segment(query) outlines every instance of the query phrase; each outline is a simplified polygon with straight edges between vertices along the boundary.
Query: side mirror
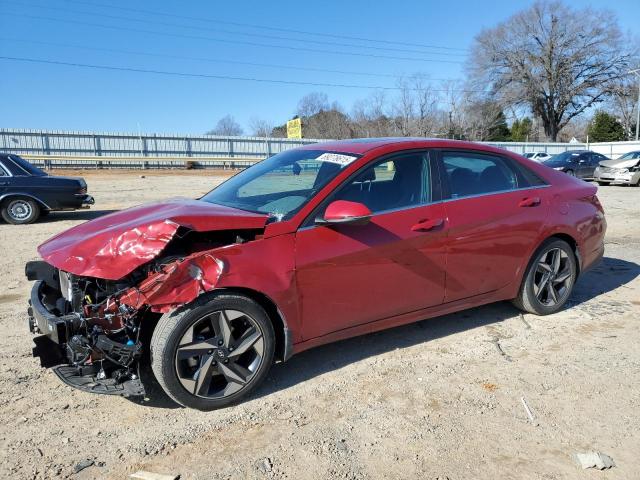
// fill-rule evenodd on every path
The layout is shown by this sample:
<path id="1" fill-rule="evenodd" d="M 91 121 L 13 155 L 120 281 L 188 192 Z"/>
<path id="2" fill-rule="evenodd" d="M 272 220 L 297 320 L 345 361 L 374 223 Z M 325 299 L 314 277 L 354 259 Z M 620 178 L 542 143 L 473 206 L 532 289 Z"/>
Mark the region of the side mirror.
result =
<path id="1" fill-rule="evenodd" d="M 330 203 L 327 207 L 323 218 L 318 218 L 315 223 L 321 225 L 364 225 L 370 222 L 372 213 L 367 206 L 361 203 L 342 200 L 337 200 Z"/>

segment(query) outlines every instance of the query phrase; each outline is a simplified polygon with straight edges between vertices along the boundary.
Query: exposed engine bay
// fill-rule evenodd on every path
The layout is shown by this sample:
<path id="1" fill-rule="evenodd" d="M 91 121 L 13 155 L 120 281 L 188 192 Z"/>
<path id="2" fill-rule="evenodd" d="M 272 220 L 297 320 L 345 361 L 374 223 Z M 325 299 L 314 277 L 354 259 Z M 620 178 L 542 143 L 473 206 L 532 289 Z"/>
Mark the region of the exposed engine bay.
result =
<path id="1" fill-rule="evenodd" d="M 260 234 L 261 230 L 198 232 L 181 226 L 171 240 L 157 257 L 141 265 L 120 279 L 114 280 L 78 275 L 64 271 L 44 261 L 28 262 L 25 269 L 27 278 L 36 281 L 32 291 L 29 310 L 29 327 L 32 333 L 44 335 L 35 338 L 34 356 L 39 356 L 43 367 L 53 367 L 58 377 L 70 386 L 95 393 L 135 396 L 144 395 L 145 391 L 140 379 L 139 367 L 144 355 L 148 354 L 147 339 L 142 334 L 144 323 L 156 320 L 161 315 L 193 300 L 201 294 L 214 288 L 225 266 L 212 252 L 219 247 L 252 241 Z"/>

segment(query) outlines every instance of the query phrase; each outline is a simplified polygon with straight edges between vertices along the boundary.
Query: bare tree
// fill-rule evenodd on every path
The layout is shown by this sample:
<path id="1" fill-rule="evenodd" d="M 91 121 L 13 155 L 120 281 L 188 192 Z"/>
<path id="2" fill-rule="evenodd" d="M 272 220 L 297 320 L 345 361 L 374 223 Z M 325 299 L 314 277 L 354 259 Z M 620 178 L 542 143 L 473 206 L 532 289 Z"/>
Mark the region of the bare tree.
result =
<path id="1" fill-rule="evenodd" d="M 617 117 L 623 126 L 628 139 L 633 139 L 636 120 L 636 116 L 638 88 L 636 77 L 628 74 L 626 77 L 622 77 L 615 82 L 613 88 L 613 92 L 607 103 L 607 108 L 613 115 Z"/>
<path id="2" fill-rule="evenodd" d="M 467 110 L 466 105 L 468 102 L 468 98 L 462 89 L 462 85 L 460 81 L 451 80 L 442 82 L 441 86 L 442 94 L 442 107 L 444 110 L 440 112 L 440 135 L 455 139 L 466 138 L 465 130 L 467 123 L 466 119 L 467 115 Z"/>
<path id="3" fill-rule="evenodd" d="M 388 104 L 385 92 L 380 90 L 372 92 L 367 98 L 356 101 L 352 109 L 351 117 L 354 134 L 359 137 L 380 137 L 391 136 L 393 129 L 388 111 Z"/>
<path id="4" fill-rule="evenodd" d="M 467 96 L 463 105 L 465 118 L 464 124 L 459 128 L 462 130 L 464 138 L 475 141 L 508 141 L 510 137 L 506 123 L 506 119 L 501 105 L 495 101 L 482 98 L 475 98 L 471 96 Z"/>
<path id="5" fill-rule="evenodd" d="M 430 85 L 423 76 L 416 75 L 412 78 L 416 101 L 416 111 L 415 134 L 422 137 L 426 137 L 431 135 L 436 131 L 437 118 L 437 114 L 439 99 L 438 95 L 434 92 Z"/>
<path id="6" fill-rule="evenodd" d="M 431 87 L 426 76 L 419 74 L 415 74 L 405 78 L 400 78 L 398 82 L 399 93 L 393 105 L 392 111 L 395 125 L 400 135 L 405 136 L 428 136 L 433 134 L 437 121 L 437 108 L 439 99 Z"/>
<path id="7" fill-rule="evenodd" d="M 604 99 L 612 93 L 614 82 L 626 69 L 632 57 L 622 36 L 615 17 L 609 12 L 596 12 L 588 8 L 578 10 L 570 8 L 558 1 L 544 0 L 502 22 L 495 28 L 483 30 L 476 38 L 470 57 L 468 70 L 475 87 L 485 89 L 506 105 L 526 105 L 542 122 L 546 135 L 555 142 L 559 132 L 570 120 Z"/>
<path id="8" fill-rule="evenodd" d="M 260 137 L 268 137 L 272 136 L 274 125 L 270 122 L 266 120 L 254 117 L 249 120 L 249 127 L 251 131 L 253 136 Z"/>
<path id="9" fill-rule="evenodd" d="M 327 94 L 323 92 L 312 92 L 301 98 L 297 106 L 296 113 L 300 118 L 309 117 L 322 111 L 331 109 L 330 108 Z"/>
<path id="10" fill-rule="evenodd" d="M 215 128 L 206 134 L 213 135 L 234 136 L 238 136 L 243 134 L 243 129 L 238 123 L 232 115 L 226 115 L 220 119 L 217 123 Z"/>

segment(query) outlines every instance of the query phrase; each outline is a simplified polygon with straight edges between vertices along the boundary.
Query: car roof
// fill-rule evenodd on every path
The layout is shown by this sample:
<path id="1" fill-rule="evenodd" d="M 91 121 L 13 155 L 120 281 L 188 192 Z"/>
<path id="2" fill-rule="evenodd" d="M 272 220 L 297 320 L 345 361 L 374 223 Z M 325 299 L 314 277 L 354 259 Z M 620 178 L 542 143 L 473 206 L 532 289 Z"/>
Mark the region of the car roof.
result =
<path id="1" fill-rule="evenodd" d="M 305 145 L 299 148 L 305 150 L 323 150 L 361 155 L 378 148 L 394 146 L 400 149 L 403 145 L 409 148 L 461 148 L 466 149 L 481 150 L 504 153 L 506 150 L 487 145 L 466 141 L 438 139 L 418 137 L 381 137 L 379 138 L 364 138 L 322 142 L 318 143 Z"/>

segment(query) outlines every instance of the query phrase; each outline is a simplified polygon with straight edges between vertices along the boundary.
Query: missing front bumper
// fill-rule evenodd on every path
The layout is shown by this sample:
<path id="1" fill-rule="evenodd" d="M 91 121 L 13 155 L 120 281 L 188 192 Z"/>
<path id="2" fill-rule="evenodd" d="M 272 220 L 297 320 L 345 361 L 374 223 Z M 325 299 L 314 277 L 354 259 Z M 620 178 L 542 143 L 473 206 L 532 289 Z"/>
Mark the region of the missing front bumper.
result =
<path id="1" fill-rule="evenodd" d="M 81 336 L 77 335 L 82 319 L 76 314 L 58 316 L 48 310 L 41 299 L 44 281 L 40 280 L 33 285 L 28 311 L 29 315 L 28 325 L 31 332 L 35 334 L 43 334 L 34 338 L 33 356 L 40 359 L 41 367 L 52 368 L 59 379 L 69 386 L 90 393 L 113 395 L 128 397 L 145 396 L 145 389 L 139 378 L 138 361 L 141 355 L 140 345 L 129 346 L 113 341 L 103 335 L 96 336 L 95 345 L 108 358 L 89 364 L 75 360 L 74 344 Z M 114 363 L 109 359 L 129 365 L 125 367 Z"/>

